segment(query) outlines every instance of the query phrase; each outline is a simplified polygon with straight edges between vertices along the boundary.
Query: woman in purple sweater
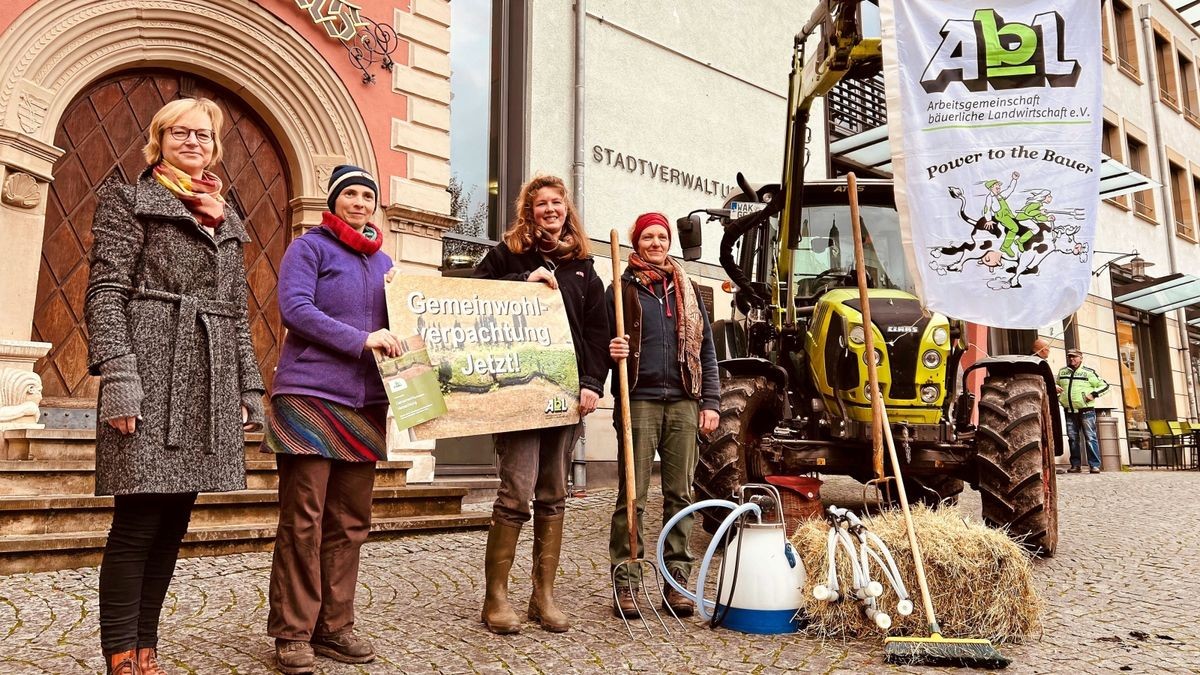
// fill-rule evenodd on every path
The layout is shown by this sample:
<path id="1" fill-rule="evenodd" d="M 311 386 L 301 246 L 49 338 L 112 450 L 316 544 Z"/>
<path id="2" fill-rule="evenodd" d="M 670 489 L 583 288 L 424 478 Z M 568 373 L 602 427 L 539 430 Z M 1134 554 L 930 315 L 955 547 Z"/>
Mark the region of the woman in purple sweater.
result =
<path id="1" fill-rule="evenodd" d="M 371 349 L 397 356 L 402 342 L 388 330 L 384 284 L 393 264 L 381 249 L 382 234 L 370 220 L 377 207 L 377 183 L 359 166 L 338 165 L 329 179 L 328 207 L 321 223 L 290 244 L 282 263 L 278 284 L 280 313 L 288 331 L 272 386 L 272 410 L 264 446 L 277 455 L 280 513 L 269 588 L 268 634 L 275 639 L 277 666 L 282 673 L 308 673 L 314 669 L 314 652 L 345 663 L 365 663 L 375 659 L 372 644 L 353 632 L 355 591 L 361 546 L 369 533 L 375 462 L 386 458 L 386 397 Z"/>

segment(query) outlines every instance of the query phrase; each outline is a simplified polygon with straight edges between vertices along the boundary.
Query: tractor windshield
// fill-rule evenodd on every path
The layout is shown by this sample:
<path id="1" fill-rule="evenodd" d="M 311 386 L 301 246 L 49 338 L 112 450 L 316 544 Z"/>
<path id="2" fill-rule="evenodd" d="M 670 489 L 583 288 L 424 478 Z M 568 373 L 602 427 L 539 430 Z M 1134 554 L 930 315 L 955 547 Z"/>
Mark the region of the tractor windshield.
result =
<path id="1" fill-rule="evenodd" d="M 795 293 L 796 298 L 815 297 L 831 287 L 855 285 L 854 247 L 848 205 L 810 207 L 804 210 L 804 219 L 798 236 L 791 250 Z M 887 288 L 915 292 L 909 276 L 902 247 L 897 213 L 894 208 L 865 205 L 860 210 L 863 229 L 864 253 L 869 284 L 876 288 Z"/>

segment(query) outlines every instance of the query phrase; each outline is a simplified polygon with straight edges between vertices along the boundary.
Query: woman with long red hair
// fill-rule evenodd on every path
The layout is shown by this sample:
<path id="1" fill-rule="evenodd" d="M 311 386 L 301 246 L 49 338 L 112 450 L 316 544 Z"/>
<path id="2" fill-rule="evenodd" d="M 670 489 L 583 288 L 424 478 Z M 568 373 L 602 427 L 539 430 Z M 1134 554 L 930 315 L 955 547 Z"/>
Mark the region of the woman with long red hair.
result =
<path id="1" fill-rule="evenodd" d="M 565 632 L 570 626 L 568 618 L 554 603 L 553 586 L 561 549 L 569 456 L 582 431 L 582 420 L 577 424 L 496 435 L 500 483 L 494 507 L 485 556 L 486 594 L 481 618 L 490 631 L 502 634 L 519 632 L 520 620 L 508 601 L 507 582 L 521 528 L 530 518 L 529 501 L 533 500 L 534 539 L 533 554 L 533 590 L 527 616 L 550 632 Z M 596 274 L 583 227 L 561 179 L 553 176 L 538 176 L 522 186 L 511 228 L 475 269 L 475 277 L 541 283 L 561 291 L 575 349 L 580 379 L 579 408 L 581 417 L 594 411 L 601 395 L 607 368 L 607 329 L 602 282 Z"/>

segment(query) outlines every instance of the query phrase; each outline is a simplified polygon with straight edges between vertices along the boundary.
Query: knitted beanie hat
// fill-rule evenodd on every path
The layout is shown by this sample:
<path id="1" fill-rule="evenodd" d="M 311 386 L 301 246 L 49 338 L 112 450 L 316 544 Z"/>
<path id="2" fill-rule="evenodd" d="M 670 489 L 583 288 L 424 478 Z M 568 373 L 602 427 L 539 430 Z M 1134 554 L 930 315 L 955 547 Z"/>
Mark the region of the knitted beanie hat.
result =
<path id="1" fill-rule="evenodd" d="M 379 198 L 379 190 L 376 181 L 365 169 L 352 165 L 338 165 L 334 169 L 329 178 L 327 204 L 330 212 L 335 212 L 335 204 L 340 193 L 345 189 L 353 185 L 358 185 L 368 187 L 376 194 L 376 209 L 378 208 Z"/>
<path id="2" fill-rule="evenodd" d="M 657 225 L 666 229 L 669 241 L 673 240 L 673 236 L 669 222 L 665 215 L 655 212 L 650 212 L 638 216 L 630 235 L 631 239 L 631 243 L 636 250 L 638 240 L 643 231 L 650 226 Z"/>

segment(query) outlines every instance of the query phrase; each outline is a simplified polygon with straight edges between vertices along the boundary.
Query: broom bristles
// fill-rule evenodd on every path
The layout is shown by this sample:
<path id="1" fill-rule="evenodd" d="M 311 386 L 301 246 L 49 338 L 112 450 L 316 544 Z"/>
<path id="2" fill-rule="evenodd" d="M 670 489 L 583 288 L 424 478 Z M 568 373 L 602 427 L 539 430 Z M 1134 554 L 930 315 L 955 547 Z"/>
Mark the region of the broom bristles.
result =
<path id="1" fill-rule="evenodd" d="M 936 633 L 927 638 L 907 637 L 885 638 L 885 662 L 900 665 L 939 666 L 950 666 L 991 669 L 1002 669 L 1010 664 L 1011 660 L 1001 654 L 987 639 L 948 639 Z"/>

